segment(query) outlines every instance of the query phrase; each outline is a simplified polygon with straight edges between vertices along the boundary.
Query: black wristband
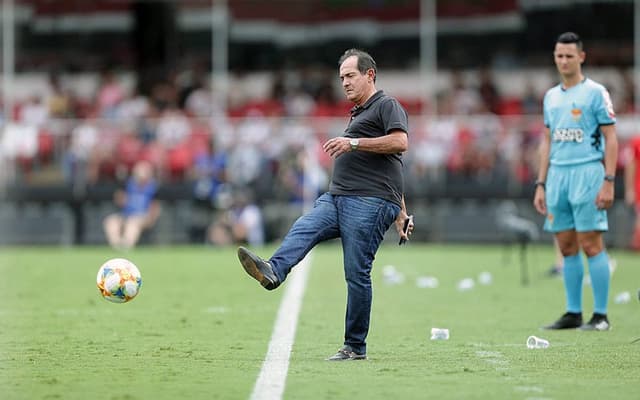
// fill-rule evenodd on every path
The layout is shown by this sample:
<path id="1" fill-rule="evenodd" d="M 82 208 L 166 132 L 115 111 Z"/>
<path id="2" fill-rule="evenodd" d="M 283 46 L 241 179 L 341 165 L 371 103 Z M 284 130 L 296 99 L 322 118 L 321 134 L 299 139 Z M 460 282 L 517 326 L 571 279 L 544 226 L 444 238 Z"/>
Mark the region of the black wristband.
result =
<path id="1" fill-rule="evenodd" d="M 538 186 L 540 186 L 544 189 L 546 189 L 546 185 L 544 181 L 536 181 L 534 185 L 537 189 Z"/>
<path id="2" fill-rule="evenodd" d="M 605 181 L 614 182 L 615 182 L 615 176 L 613 175 L 605 175 L 604 178 Z"/>

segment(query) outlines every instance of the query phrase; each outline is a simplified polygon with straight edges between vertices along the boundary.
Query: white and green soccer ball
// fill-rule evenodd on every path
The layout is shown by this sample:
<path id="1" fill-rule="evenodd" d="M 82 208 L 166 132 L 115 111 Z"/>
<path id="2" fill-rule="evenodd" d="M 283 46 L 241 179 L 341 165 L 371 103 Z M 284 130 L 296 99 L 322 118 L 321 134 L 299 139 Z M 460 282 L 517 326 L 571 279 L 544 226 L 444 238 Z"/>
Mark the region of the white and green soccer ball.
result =
<path id="1" fill-rule="evenodd" d="M 120 258 L 115 258 L 107 261 L 100 267 L 97 276 L 97 286 L 102 296 L 107 300 L 116 303 L 125 303 L 131 300 L 137 296 L 140 290 L 142 283 L 141 275 L 139 270 L 134 263 L 126 259 Z"/>

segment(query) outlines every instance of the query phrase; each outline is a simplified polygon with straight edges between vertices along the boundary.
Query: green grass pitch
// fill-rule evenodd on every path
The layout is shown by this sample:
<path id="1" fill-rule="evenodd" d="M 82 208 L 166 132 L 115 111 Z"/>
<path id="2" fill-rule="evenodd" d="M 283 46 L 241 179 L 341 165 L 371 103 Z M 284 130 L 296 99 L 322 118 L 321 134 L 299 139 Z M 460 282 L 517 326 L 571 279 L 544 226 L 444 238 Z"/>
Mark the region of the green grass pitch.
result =
<path id="1" fill-rule="evenodd" d="M 531 248 L 528 256 L 530 284 L 522 287 L 517 250 L 507 253 L 502 246 L 423 245 L 412 243 L 405 247 L 389 244 L 380 249 L 373 271 L 374 297 L 367 361 L 336 363 L 323 361 L 341 346 L 346 295 L 340 247 L 332 243 L 314 249 L 286 381 L 283 399 L 575 399 L 639 399 L 640 356 L 640 334 L 640 304 L 636 296 L 640 283 L 640 257 L 617 249 L 610 251 L 618 266 L 612 278 L 609 313 L 613 328 L 610 332 L 542 331 L 538 328 L 560 316 L 564 309 L 564 293 L 561 279 L 544 276 L 553 256 L 550 245 Z M 233 248 L 181 247 L 142 247 L 123 255 L 105 247 L 56 248 L 22 247 L 0 249 L 0 399 L 249 399 L 261 368 L 286 284 L 273 292 L 267 292 L 241 270 Z M 121 256 L 131 259 L 142 271 L 143 285 L 139 296 L 127 304 L 112 304 L 101 298 L 95 284 L 97 269 L 106 259 Z M 551 341 L 548 350 L 528 350 L 524 341 L 533 334 Z M 404 277 L 404 282 L 389 284 L 382 278 L 385 265 L 393 265 Z M 431 327 L 449 328 L 452 337 L 445 341 L 430 341 Z M 419 288 L 415 281 L 422 276 L 438 277 L 438 288 Z M 587 319 L 592 311 L 591 287 L 584 286 L 584 311 Z M 473 278 L 477 284 L 470 290 L 460 292 L 456 286 L 462 278 Z M 625 290 L 631 293 L 631 302 L 616 305 L 614 297 Z M 478 283 L 481 272 L 489 272 L 494 280 L 487 286 Z M 255 249 L 261 256 L 268 256 L 273 248 Z"/>

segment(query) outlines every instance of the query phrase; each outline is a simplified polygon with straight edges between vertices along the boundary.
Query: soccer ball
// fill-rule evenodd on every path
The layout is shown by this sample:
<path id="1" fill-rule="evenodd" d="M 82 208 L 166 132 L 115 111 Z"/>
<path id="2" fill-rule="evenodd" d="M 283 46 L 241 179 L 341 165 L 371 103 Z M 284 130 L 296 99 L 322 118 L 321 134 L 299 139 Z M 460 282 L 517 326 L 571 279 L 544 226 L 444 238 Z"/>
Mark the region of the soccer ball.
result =
<path id="1" fill-rule="evenodd" d="M 124 303 L 129 301 L 136 297 L 142 284 L 141 274 L 136 265 L 127 259 L 119 258 L 107 260 L 100 268 L 97 275 L 97 286 L 102 296 L 107 300 L 116 303 Z"/>

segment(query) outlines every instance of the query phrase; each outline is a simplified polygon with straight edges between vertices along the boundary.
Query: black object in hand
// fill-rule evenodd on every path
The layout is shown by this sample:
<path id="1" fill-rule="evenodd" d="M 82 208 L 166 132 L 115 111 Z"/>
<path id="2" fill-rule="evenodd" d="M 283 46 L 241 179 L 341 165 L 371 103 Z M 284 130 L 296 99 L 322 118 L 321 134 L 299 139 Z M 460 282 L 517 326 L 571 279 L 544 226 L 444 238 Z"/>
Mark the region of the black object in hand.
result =
<path id="1" fill-rule="evenodd" d="M 411 218 L 409 217 L 405 219 L 403 227 L 403 231 L 406 235 L 407 234 Z M 398 245 L 402 245 L 406 243 L 408 239 L 400 238 Z"/>

